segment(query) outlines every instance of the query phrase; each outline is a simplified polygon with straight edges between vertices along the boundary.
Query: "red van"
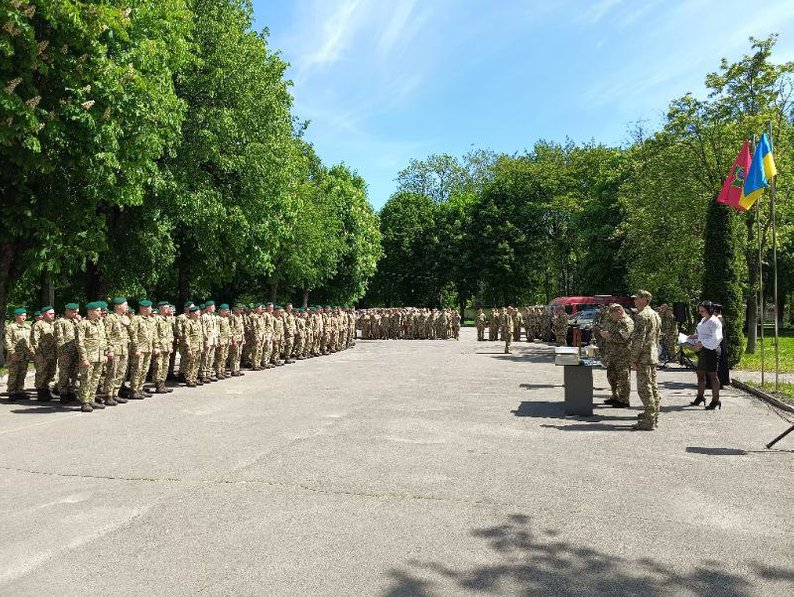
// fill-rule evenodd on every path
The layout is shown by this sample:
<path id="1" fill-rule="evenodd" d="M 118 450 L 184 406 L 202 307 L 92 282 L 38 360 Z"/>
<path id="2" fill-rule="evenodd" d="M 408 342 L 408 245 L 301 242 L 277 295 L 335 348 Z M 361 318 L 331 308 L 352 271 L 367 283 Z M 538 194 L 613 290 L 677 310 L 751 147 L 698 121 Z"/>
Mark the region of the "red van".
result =
<path id="1" fill-rule="evenodd" d="M 552 311 L 556 311 L 557 307 L 562 306 L 568 315 L 573 315 L 584 310 L 596 309 L 601 305 L 605 304 L 618 303 L 628 308 L 633 307 L 633 301 L 632 297 L 613 295 L 598 295 L 594 296 L 582 296 L 560 297 L 555 298 L 549 303 L 548 308 Z"/>

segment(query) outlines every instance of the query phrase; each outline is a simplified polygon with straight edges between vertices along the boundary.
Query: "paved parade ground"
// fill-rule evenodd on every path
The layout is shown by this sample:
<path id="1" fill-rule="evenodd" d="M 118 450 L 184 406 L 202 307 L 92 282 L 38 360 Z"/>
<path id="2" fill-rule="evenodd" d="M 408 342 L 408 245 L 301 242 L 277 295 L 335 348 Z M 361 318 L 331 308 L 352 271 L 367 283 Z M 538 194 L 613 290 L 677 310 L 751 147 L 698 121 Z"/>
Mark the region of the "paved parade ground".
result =
<path id="1" fill-rule="evenodd" d="M 763 403 L 731 388 L 725 392 L 721 412 L 692 408 L 694 374 L 680 369 L 659 371 L 662 408 L 657 432 L 629 431 L 638 411 L 597 407 L 593 418 L 563 417 L 562 370 L 552 364 L 551 346 L 515 342 L 513 354 L 504 356 L 502 343 L 476 343 L 472 329 L 464 329 L 461 341 L 365 341 L 344 352 L 193 389 L 84 414 L 78 408 L 2 402 L 0 409 L 0 595 L 206 594 L 291 595 L 784 595 L 794 587 L 793 434 L 768 451 L 763 445 L 789 426 Z M 598 370 L 595 382 L 599 398 L 608 397 L 605 372 Z"/>

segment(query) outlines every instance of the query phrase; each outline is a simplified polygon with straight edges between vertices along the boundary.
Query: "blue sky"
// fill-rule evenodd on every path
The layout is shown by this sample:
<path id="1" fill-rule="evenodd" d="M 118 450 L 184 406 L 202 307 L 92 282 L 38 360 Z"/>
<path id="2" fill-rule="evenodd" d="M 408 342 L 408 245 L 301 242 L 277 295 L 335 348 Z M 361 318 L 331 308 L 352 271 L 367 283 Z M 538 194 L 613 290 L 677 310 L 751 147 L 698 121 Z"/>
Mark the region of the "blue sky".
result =
<path id="1" fill-rule="evenodd" d="M 734 61 L 749 51 L 748 37 L 780 33 L 775 56 L 777 62 L 794 60 L 794 0 L 769 0 L 763 3 L 728 0 L 563 0 L 542 2 L 526 0 L 253 0 L 257 28 L 269 27 L 271 44 L 291 65 L 287 75 L 294 83 L 295 115 L 312 121 L 306 135 L 326 165 L 345 162 L 368 181 L 370 203 L 379 209 L 395 190 L 394 177 L 413 158 L 421 159 L 434 152 L 461 155 L 476 147 L 514 154 L 531 147 L 537 139 L 586 141 L 592 139 L 609 144 L 624 144 L 630 122 L 643 121 L 648 128 L 657 128 L 669 101 L 689 91 L 702 95 L 704 74 L 717 69 L 722 56 Z"/>

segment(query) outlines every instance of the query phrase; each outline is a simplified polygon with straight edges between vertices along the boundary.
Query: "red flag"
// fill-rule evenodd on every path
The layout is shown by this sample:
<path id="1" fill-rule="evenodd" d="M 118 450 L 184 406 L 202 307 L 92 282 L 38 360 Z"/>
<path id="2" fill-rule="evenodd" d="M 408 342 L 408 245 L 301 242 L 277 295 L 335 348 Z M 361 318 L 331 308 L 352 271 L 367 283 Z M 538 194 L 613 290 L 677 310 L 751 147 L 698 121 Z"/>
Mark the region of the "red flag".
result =
<path id="1" fill-rule="evenodd" d="M 749 143 L 746 139 L 742 149 L 739 153 L 734 163 L 719 195 L 717 201 L 731 206 L 740 211 L 745 211 L 744 207 L 739 204 L 743 196 L 745 179 L 750 168 L 752 160 L 750 153 Z"/>

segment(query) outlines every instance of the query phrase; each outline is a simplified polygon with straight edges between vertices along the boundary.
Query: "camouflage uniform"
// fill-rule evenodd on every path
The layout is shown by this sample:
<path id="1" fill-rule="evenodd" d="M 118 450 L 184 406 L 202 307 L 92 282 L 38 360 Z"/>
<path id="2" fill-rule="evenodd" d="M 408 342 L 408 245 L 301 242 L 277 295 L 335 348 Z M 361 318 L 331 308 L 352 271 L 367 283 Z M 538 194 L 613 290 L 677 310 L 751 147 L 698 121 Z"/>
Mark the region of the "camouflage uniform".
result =
<path id="1" fill-rule="evenodd" d="M 108 361 L 106 368 L 105 385 L 102 393 L 107 396 L 107 400 L 118 400 L 119 392 L 127 376 L 129 361 L 129 330 L 130 320 L 126 313 L 118 314 L 114 312 L 108 314 L 104 321 L 108 352 L 113 352 L 113 359 Z"/>
<path id="2" fill-rule="evenodd" d="M 487 318 L 484 313 L 481 309 L 476 319 L 477 341 L 484 341 L 484 334 L 487 321 Z"/>
<path id="3" fill-rule="evenodd" d="M 634 316 L 634 330 L 630 349 L 631 361 L 637 367 L 637 389 L 640 399 L 645 407 L 644 413 L 638 425 L 639 428 L 652 429 L 658 425 L 659 399 L 656 375 L 658 360 L 658 349 L 661 321 L 657 313 L 648 305 Z"/>
<path id="4" fill-rule="evenodd" d="M 25 321 L 20 323 L 16 321 L 6 324 L 4 339 L 6 358 L 6 365 L 8 369 L 7 390 L 12 397 L 24 394 L 24 384 L 31 352 L 30 348 L 31 326 Z"/>
<path id="5" fill-rule="evenodd" d="M 232 313 L 229 317 L 230 337 L 229 356 L 230 372 L 232 376 L 240 376 L 240 364 L 245 338 L 243 320 L 243 314 Z"/>
<path id="6" fill-rule="evenodd" d="M 81 365 L 81 377 L 79 397 L 82 404 L 90 404 L 94 401 L 102 371 L 102 367 L 107 347 L 105 327 L 100 319 L 92 320 L 88 316 L 77 324 L 77 346 L 78 354 Z M 88 365 L 84 364 L 87 360 Z"/>
<path id="7" fill-rule="evenodd" d="M 165 382 L 167 377 L 171 351 L 173 346 L 173 329 L 169 320 L 166 316 L 160 315 L 154 316 L 155 324 L 155 333 L 153 347 L 158 352 L 152 357 L 153 363 L 152 379 L 156 384 L 155 393 L 166 393 Z"/>
<path id="8" fill-rule="evenodd" d="M 284 347 L 285 363 L 293 363 L 294 361 L 292 357 L 297 329 L 295 319 L 295 315 L 290 311 L 284 313 Z"/>
<path id="9" fill-rule="evenodd" d="M 552 322 L 552 326 L 553 332 L 556 338 L 556 343 L 560 346 L 567 346 L 568 317 L 564 311 L 556 313 Z"/>
<path id="10" fill-rule="evenodd" d="M 281 357 L 284 344 L 285 323 L 282 315 L 280 314 L 273 316 L 273 335 L 272 350 L 270 358 L 270 364 L 277 366 L 282 366 Z"/>
<path id="11" fill-rule="evenodd" d="M 184 367 L 181 367 L 184 373 L 185 380 L 188 387 L 195 387 L 200 363 L 204 347 L 204 332 L 200 319 L 187 318 L 183 327 L 183 333 L 180 339 L 182 350 L 184 357 Z"/>
<path id="12" fill-rule="evenodd" d="M 505 348 L 504 350 L 505 354 L 511 354 L 511 349 L 510 351 L 514 331 L 513 326 L 514 324 L 512 314 L 507 309 L 503 308 L 500 318 L 500 334 L 505 342 Z"/>
<path id="13" fill-rule="evenodd" d="M 666 353 L 666 360 L 672 360 L 675 356 L 677 352 L 678 336 L 678 325 L 674 313 L 671 308 L 667 307 L 661 314 L 661 331 L 663 346 Z"/>
<path id="14" fill-rule="evenodd" d="M 490 319 L 489 336 L 489 341 L 497 341 L 498 339 L 499 319 L 499 315 L 496 309 L 493 309 L 491 313 Z"/>
<path id="15" fill-rule="evenodd" d="M 226 379 L 226 368 L 229 352 L 229 346 L 231 339 L 231 330 L 229 316 L 222 315 L 217 317 L 218 331 L 218 344 L 216 349 L 215 370 L 216 376 L 220 379 Z"/>
<path id="16" fill-rule="evenodd" d="M 215 354 L 218 338 L 218 334 L 216 317 L 212 312 L 206 311 L 200 318 L 204 334 L 204 347 L 200 367 L 200 375 L 203 380 L 215 380 L 214 366 Z"/>
<path id="17" fill-rule="evenodd" d="M 604 353 L 604 362 L 607 368 L 607 376 L 614 401 L 622 405 L 629 405 L 631 389 L 630 384 L 630 344 L 634 328 L 634 324 L 630 317 L 624 314 L 619 320 L 615 321 L 611 317 L 603 324 L 605 331 L 609 331 L 609 337 L 602 340 L 602 344 L 605 348 Z"/>
<path id="18" fill-rule="evenodd" d="M 61 400 L 71 397 L 76 398 L 76 391 L 79 372 L 79 363 L 76 338 L 77 334 L 77 318 L 63 317 L 55 320 L 55 331 L 58 354 L 58 387 Z"/>
<path id="19" fill-rule="evenodd" d="M 272 368 L 273 366 L 271 362 L 274 349 L 274 331 L 276 320 L 275 316 L 272 311 L 266 311 L 261 314 L 261 324 L 260 341 L 263 347 L 261 362 L 262 366 L 266 368 Z"/>
<path id="20" fill-rule="evenodd" d="M 154 320 L 147 315 L 137 315 L 132 317 L 128 330 L 130 335 L 130 389 L 134 398 L 139 398 L 143 395 L 144 386 L 151 362 L 152 353 L 155 345 L 156 326 Z"/>
<path id="21" fill-rule="evenodd" d="M 35 378 L 35 387 L 41 399 L 49 399 L 49 384 L 54 379 L 57 362 L 57 344 L 54 323 L 42 319 L 33 325 L 31 331 L 30 347 L 33 354 L 36 371 Z"/>

